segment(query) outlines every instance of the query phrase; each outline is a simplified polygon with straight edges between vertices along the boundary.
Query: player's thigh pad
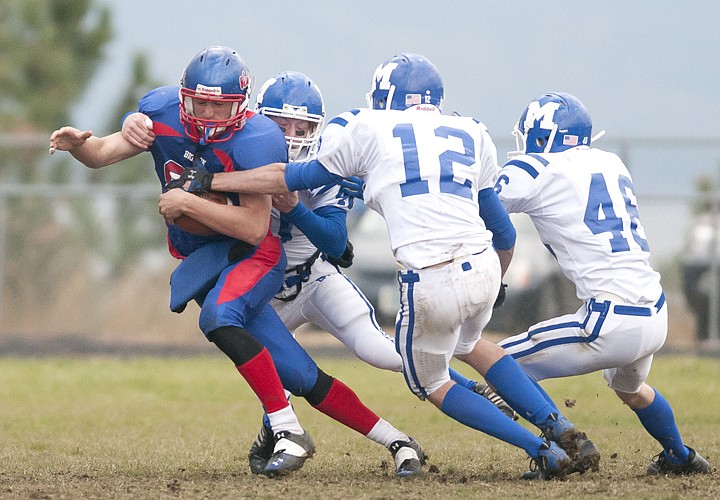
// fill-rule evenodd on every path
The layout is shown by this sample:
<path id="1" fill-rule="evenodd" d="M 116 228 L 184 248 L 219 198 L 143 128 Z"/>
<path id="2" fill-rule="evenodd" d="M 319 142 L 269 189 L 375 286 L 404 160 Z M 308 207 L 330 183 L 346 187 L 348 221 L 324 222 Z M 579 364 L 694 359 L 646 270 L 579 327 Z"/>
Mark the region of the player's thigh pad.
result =
<path id="1" fill-rule="evenodd" d="M 630 334 L 626 335 L 633 339 L 636 353 L 633 360 L 629 363 L 619 363 L 617 367 L 604 370 L 603 375 L 610 388 L 627 393 L 636 393 L 647 378 L 651 368 L 653 356 L 663 345 L 667 334 L 667 307 L 663 307 L 658 313 L 648 317 L 637 317 Z M 622 345 L 619 340 L 615 339 L 618 344 Z"/>
<path id="2" fill-rule="evenodd" d="M 462 324 L 470 318 L 478 318 L 493 303 L 500 284 L 500 272 L 497 257 L 494 253 L 487 259 L 482 254 L 438 268 L 418 271 L 405 271 L 398 274 L 401 284 L 401 308 L 396 329 L 396 343 L 403 360 L 406 381 L 413 392 L 423 398 L 436 390 L 449 380 L 449 361 L 457 349 Z M 481 333 L 478 329 L 472 336 L 469 330 L 463 340 L 468 345 L 474 345 Z"/>
<path id="3" fill-rule="evenodd" d="M 251 257 L 229 266 L 222 273 L 216 284 L 208 294 L 203 303 L 200 315 L 200 328 L 205 334 L 223 326 L 231 326 L 246 327 L 251 318 L 268 303 L 280 287 L 284 276 L 285 259 L 283 254 L 281 259 L 273 262 L 257 253 Z"/>
<path id="4" fill-rule="evenodd" d="M 499 344 L 521 364 L 524 371 L 538 380 L 584 374 L 602 370 L 628 366 L 658 350 L 664 341 L 667 323 L 667 311 L 663 310 L 650 317 L 620 315 L 610 312 L 606 314 L 588 310 L 584 304 L 575 314 L 566 315 L 536 324 L 526 332 L 504 340 Z M 636 373 L 640 385 L 647 375 L 647 370 Z"/>

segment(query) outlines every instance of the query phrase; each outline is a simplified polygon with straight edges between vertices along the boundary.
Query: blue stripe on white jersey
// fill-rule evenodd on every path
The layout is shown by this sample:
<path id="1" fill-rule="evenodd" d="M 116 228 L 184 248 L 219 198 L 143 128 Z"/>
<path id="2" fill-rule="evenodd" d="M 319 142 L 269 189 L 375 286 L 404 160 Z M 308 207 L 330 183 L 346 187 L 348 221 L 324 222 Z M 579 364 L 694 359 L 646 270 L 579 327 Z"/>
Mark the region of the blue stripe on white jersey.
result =
<path id="1" fill-rule="evenodd" d="M 337 124 L 343 127 L 344 127 L 348 124 L 348 120 L 342 117 L 342 114 L 329 121 L 327 125 L 333 124 Z M 357 115 L 360 111 L 361 110 L 356 108 L 349 111 L 346 113 L 350 113 L 353 115 Z"/>
<path id="2" fill-rule="evenodd" d="M 529 154 L 518 157 L 511 160 L 506 163 L 505 166 L 515 166 L 527 172 L 531 177 L 536 178 L 541 170 L 550 163 L 546 159 L 539 155 L 535 154 Z"/>

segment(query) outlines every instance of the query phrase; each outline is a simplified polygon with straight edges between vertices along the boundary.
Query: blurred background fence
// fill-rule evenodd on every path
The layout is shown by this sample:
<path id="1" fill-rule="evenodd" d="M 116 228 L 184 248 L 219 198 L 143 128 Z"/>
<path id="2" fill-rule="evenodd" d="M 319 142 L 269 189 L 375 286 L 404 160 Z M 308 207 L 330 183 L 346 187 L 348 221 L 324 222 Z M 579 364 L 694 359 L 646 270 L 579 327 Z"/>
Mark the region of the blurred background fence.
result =
<path id="1" fill-rule="evenodd" d="M 48 134 L 0 135 L 0 304 L 0 352 L 40 348 L 46 351 L 119 349 L 140 346 L 160 349 L 187 348 L 205 349 L 207 344 L 197 330 L 197 307 L 192 305 L 181 315 L 169 312 L 169 275 L 177 262 L 168 254 L 164 223 L 157 211 L 158 188 L 149 154 L 98 172 L 85 168 L 65 152 L 47 156 Z M 720 287 L 717 231 L 720 205 L 717 189 L 718 168 L 701 170 L 682 161 L 700 157 L 708 165 L 720 165 L 720 140 L 671 141 L 656 139 L 606 141 L 598 146 L 621 153 L 634 176 L 641 215 L 653 253 L 651 262 L 663 274 L 663 284 L 670 303 L 671 326 L 667 345 L 705 350 L 718 348 Z M 575 309 L 576 301 L 544 250 L 534 251 L 539 243 L 531 225 L 516 219 L 520 234 L 507 306 L 499 310 L 490 328 L 502 334 L 518 333 L 533 322 Z M 381 234 L 362 232 L 362 207 L 352 213 L 350 235 L 356 247 L 356 263 L 349 271 L 375 304 L 384 322 L 389 323 L 397 305 L 390 249 L 378 244 L 378 238 L 384 238 L 384 225 L 374 226 Z M 498 142 L 500 162 L 512 146 L 509 142 Z M 362 249 L 369 246 L 383 250 L 380 257 Z"/>

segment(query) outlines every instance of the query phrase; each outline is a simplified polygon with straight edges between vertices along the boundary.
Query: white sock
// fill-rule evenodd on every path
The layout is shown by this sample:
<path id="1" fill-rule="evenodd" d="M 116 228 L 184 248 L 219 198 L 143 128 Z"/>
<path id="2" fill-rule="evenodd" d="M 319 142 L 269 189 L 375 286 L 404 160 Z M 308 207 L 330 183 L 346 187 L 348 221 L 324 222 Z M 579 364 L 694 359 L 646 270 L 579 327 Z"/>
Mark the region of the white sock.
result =
<path id="1" fill-rule="evenodd" d="M 381 418 L 375 425 L 367 435 L 368 438 L 388 448 L 394 442 L 400 440 L 406 441 L 410 439 L 408 436 L 395 428 L 385 420 Z"/>
<path id="2" fill-rule="evenodd" d="M 297 418 L 292 406 L 288 405 L 287 407 L 272 413 L 268 413 L 268 416 L 273 433 L 275 434 L 281 431 L 287 431 L 293 434 L 303 434 L 304 431 Z"/>

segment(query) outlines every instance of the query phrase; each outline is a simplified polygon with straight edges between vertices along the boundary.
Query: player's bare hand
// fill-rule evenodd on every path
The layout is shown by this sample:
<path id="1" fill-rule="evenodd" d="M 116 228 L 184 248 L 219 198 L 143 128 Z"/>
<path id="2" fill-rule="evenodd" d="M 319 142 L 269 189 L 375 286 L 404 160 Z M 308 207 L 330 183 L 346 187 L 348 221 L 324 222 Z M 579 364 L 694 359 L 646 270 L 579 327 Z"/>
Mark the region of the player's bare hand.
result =
<path id="1" fill-rule="evenodd" d="M 194 195 L 181 189 L 171 189 L 160 195 L 158 204 L 159 212 L 165 219 L 168 223 L 172 224 L 175 219 L 185 213 L 185 207 Z"/>
<path id="2" fill-rule="evenodd" d="M 144 149 L 149 149 L 154 141 L 156 136 L 153 130 L 153 121 L 143 113 L 137 112 L 127 116 L 123 123 L 121 131 L 124 138 L 129 142 L 135 146 Z"/>
<path id="3" fill-rule="evenodd" d="M 292 193 L 277 194 L 272 196 L 273 206 L 283 213 L 286 213 L 292 210 L 298 203 L 298 196 L 297 192 L 290 192 Z"/>
<path id="4" fill-rule="evenodd" d="M 54 154 L 55 150 L 70 151 L 81 146 L 93 135 L 92 131 L 81 131 L 77 128 L 66 126 L 54 131 L 50 137 L 49 150 L 49 154 Z"/>

